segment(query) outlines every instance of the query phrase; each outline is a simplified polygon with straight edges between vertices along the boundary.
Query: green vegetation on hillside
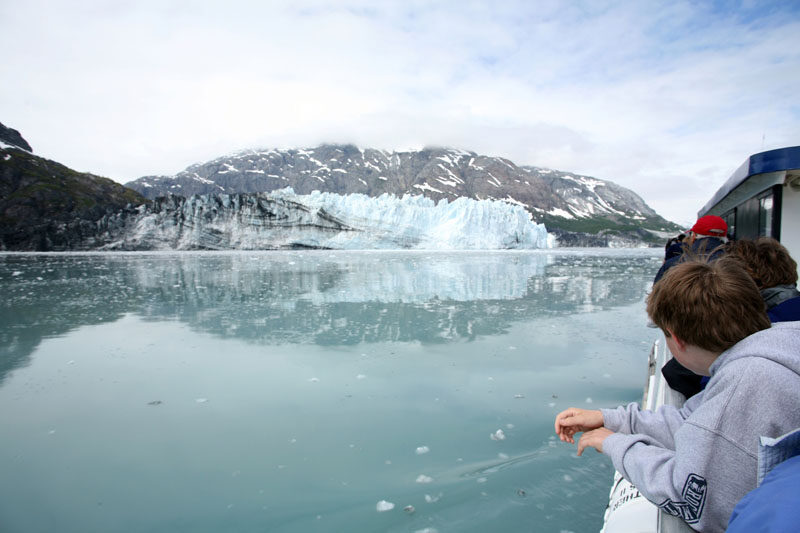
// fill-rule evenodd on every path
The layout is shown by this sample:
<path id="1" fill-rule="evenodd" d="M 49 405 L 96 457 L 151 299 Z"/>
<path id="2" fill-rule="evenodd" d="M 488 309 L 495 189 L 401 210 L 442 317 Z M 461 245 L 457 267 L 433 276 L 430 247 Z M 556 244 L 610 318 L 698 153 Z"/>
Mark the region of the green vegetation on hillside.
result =
<path id="1" fill-rule="evenodd" d="M 2 148 L 0 152 L 0 249 L 23 250 L 59 249 L 85 236 L 87 229 L 86 224 L 95 222 L 105 215 L 117 212 L 129 206 L 135 206 L 148 202 L 139 193 L 109 179 L 75 171 L 63 165 L 15 148 Z M 70 224 L 82 230 L 70 235 Z"/>

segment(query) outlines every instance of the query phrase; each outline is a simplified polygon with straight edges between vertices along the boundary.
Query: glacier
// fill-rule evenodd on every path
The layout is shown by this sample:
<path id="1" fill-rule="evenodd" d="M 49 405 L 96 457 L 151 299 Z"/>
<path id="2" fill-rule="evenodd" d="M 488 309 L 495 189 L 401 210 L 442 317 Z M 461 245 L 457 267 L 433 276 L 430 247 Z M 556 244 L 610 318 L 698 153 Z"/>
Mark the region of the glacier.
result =
<path id="1" fill-rule="evenodd" d="M 543 224 L 536 224 L 524 207 L 497 200 L 475 200 L 462 197 L 450 202 L 446 198 L 436 202 L 423 196 L 405 195 L 400 198 L 390 194 L 373 197 L 361 194 L 339 194 L 315 191 L 306 195 L 296 194 L 290 187 L 266 193 L 194 195 L 188 198 L 173 196 L 159 198 L 151 204 L 142 206 L 124 220 L 104 220 L 105 244 L 98 248 L 108 250 L 218 250 L 319 249 L 352 250 L 408 249 L 423 250 L 488 250 L 553 248 L 556 241 Z"/>

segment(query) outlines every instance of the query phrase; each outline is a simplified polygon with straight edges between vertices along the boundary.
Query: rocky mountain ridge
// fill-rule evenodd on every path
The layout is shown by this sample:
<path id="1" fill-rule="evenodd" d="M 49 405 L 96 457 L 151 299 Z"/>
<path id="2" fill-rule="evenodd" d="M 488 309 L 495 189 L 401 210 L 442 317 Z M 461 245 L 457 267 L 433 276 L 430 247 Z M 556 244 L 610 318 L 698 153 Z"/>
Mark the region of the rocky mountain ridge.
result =
<path id="1" fill-rule="evenodd" d="M 116 215 L 148 201 L 134 191 L 110 179 L 78 172 L 56 162 L 34 155 L 29 145 L 17 131 L 0 124 L 0 250 L 20 250 L 33 251 L 90 249 L 98 234 L 97 222 L 104 217 Z"/>
<path id="2" fill-rule="evenodd" d="M 662 244 L 665 236 L 680 230 L 678 226 L 662 218 L 632 191 L 608 181 L 567 172 L 529 166 L 519 166 L 507 159 L 480 155 L 473 152 L 443 148 L 428 148 L 417 151 L 394 152 L 372 149 L 361 149 L 352 145 L 321 145 L 311 149 L 265 150 L 248 150 L 192 166 L 173 176 L 146 176 L 125 184 L 150 199 L 169 193 L 187 196 L 194 194 L 267 192 L 289 187 L 299 194 L 308 194 L 316 190 L 340 194 L 362 193 L 373 197 L 386 193 L 401 197 L 406 194 L 423 195 L 436 201 L 464 197 L 478 200 L 493 199 L 523 206 L 537 223 L 544 223 L 549 231 L 555 234 L 562 246 L 592 246 Z"/>

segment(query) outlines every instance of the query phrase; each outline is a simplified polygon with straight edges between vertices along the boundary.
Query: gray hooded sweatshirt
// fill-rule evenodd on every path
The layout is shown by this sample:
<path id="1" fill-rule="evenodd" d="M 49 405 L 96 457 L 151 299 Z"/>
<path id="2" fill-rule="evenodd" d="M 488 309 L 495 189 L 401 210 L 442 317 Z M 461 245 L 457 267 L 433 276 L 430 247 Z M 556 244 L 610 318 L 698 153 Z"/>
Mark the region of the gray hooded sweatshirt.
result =
<path id="1" fill-rule="evenodd" d="M 705 390 L 689 399 L 681 409 L 665 405 L 654 412 L 640 409 L 638 404 L 602 410 L 605 427 L 615 432 L 603 441 L 603 452 L 611 458 L 616 469 L 648 499 L 667 512 L 680 517 L 698 531 L 721 532 L 725 530 L 734 506 L 748 492 L 756 487 L 759 436 L 777 437 L 800 427 L 800 322 L 783 322 L 747 337 L 720 355 L 710 368 L 710 379 Z"/>

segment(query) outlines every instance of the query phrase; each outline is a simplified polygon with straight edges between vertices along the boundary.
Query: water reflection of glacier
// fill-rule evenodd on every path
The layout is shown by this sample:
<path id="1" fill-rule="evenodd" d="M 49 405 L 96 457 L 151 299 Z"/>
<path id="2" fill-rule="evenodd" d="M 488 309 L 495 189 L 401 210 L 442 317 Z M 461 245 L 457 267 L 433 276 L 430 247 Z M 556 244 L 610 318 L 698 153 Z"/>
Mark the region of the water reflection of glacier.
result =
<path id="1" fill-rule="evenodd" d="M 641 300 L 660 262 L 658 254 L 649 250 L 619 250 L 459 252 L 255 252 L 251 253 L 13 254 L 0 255 L 0 288 L 5 296 L 0 308 L 0 379 L 9 370 L 22 364 L 42 339 L 83 326 L 113 321 L 129 313 L 155 320 L 180 320 L 200 332 L 264 343 L 310 343 L 329 345 L 393 341 L 440 343 L 506 332 L 511 325 L 543 316 L 566 315 L 625 305 Z"/>
<path id="2" fill-rule="evenodd" d="M 271 297 L 286 300 L 302 299 L 316 305 L 347 302 L 371 302 L 420 304 L 433 300 L 448 300 L 462 302 L 478 300 L 506 300 L 523 298 L 529 291 L 528 282 L 531 278 L 544 276 L 546 265 L 554 263 L 553 255 L 484 252 L 451 254 L 367 252 L 361 253 L 298 252 L 270 254 L 220 256 L 211 269 L 208 258 L 194 255 L 176 258 L 176 262 L 147 263 L 136 269 L 137 283 L 142 288 L 174 292 L 178 291 L 190 293 L 197 300 L 208 299 L 209 291 L 230 293 L 236 300 L 268 291 Z"/>

